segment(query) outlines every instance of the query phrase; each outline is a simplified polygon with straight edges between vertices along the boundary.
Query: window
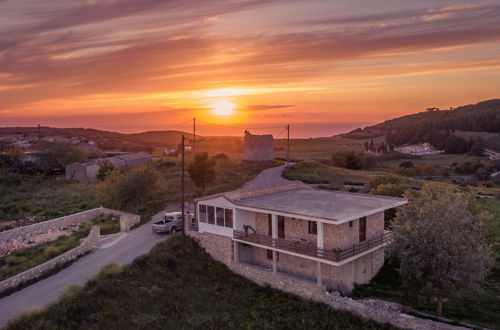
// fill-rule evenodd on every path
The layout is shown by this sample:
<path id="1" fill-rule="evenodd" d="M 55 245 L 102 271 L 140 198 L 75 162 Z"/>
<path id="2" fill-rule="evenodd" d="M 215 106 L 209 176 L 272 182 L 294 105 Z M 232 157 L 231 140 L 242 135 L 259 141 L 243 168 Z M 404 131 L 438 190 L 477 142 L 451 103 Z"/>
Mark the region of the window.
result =
<path id="1" fill-rule="evenodd" d="M 366 237 L 366 217 L 363 217 L 359 219 L 359 242 L 365 241 Z"/>
<path id="2" fill-rule="evenodd" d="M 233 210 L 231 209 L 225 209 L 225 227 L 232 228 L 233 226 Z"/>
<path id="3" fill-rule="evenodd" d="M 209 224 L 215 224 L 215 208 L 212 206 L 207 206 L 208 219 L 207 217 L 207 219 Z"/>
<path id="4" fill-rule="evenodd" d="M 277 217 L 278 223 L 278 238 L 285 238 L 285 217 L 283 216 L 279 216 Z"/>
<path id="5" fill-rule="evenodd" d="M 349 221 L 349 228 L 352 228 L 353 226 L 353 221 Z"/>
<path id="6" fill-rule="evenodd" d="M 216 221 L 218 226 L 224 226 L 224 208 L 221 208 L 217 207 L 216 210 Z"/>
<path id="7" fill-rule="evenodd" d="M 205 205 L 201 205 L 200 203 L 199 208 L 199 221 L 202 222 L 207 222 L 207 206 Z"/>
<path id="8" fill-rule="evenodd" d="M 317 222 L 313 221 L 308 221 L 308 233 L 311 234 L 317 235 Z"/>

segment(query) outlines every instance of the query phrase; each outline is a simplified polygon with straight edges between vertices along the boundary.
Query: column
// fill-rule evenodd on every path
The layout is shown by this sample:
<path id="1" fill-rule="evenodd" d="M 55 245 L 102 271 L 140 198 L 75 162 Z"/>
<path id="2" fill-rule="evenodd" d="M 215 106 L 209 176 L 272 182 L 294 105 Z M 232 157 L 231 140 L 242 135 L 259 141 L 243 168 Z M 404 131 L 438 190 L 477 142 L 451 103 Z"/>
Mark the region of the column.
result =
<path id="1" fill-rule="evenodd" d="M 233 241 L 233 251 L 234 263 L 239 263 L 239 243 L 235 241 Z"/>
<path id="2" fill-rule="evenodd" d="M 324 247 L 324 224 L 321 222 L 317 222 L 317 248 L 319 249 L 323 249 Z M 321 287 L 323 286 L 322 283 L 322 263 L 318 261 L 317 264 L 317 285 Z M 322 253 L 318 253 L 318 256 L 322 256 Z"/>
<path id="3" fill-rule="evenodd" d="M 273 214 L 272 215 L 272 231 L 273 245 L 274 247 L 275 243 L 274 239 L 277 239 L 278 237 L 278 222 L 277 215 Z M 277 273 L 277 252 L 273 250 L 273 261 L 272 265 L 273 273 Z"/>

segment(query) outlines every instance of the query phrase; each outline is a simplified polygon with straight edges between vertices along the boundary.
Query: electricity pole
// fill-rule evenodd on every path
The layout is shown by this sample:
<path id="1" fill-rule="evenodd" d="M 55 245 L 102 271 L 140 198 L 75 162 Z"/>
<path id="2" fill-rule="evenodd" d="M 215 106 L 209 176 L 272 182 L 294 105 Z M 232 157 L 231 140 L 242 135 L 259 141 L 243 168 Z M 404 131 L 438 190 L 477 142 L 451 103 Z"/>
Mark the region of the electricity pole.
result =
<path id="1" fill-rule="evenodd" d="M 290 158 L 290 126 L 288 123 L 287 128 L 287 166 L 289 166 Z"/>
<path id="2" fill-rule="evenodd" d="M 185 140 L 184 135 L 182 135 L 181 152 L 182 161 L 181 162 L 181 210 L 183 222 L 184 224 L 185 218 L 185 200 L 184 202 L 185 194 L 185 184 L 184 180 L 185 172 Z"/>
<path id="3" fill-rule="evenodd" d="M 193 119 L 193 154 L 196 154 L 196 120 L 194 116 Z"/>

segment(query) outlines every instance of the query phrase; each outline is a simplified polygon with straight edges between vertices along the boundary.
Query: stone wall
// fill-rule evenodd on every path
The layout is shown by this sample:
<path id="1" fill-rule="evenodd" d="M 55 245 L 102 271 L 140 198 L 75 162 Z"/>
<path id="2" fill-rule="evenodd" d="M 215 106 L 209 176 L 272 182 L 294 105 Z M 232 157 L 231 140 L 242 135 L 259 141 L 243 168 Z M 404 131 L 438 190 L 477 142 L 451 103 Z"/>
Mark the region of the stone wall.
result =
<path id="1" fill-rule="evenodd" d="M 94 219 L 103 214 L 109 214 L 120 218 L 120 231 L 126 231 L 136 224 L 140 222 L 140 216 L 137 215 L 101 207 L 58 218 L 0 232 L 0 257 L 7 255 L 15 251 L 34 245 L 54 240 L 63 233 L 70 233 L 75 231 L 83 223 Z M 27 242 L 32 242 L 37 244 L 24 244 Z"/>
<path id="2" fill-rule="evenodd" d="M 90 231 L 88 236 L 83 240 L 79 246 L 60 255 L 46 262 L 0 282 L 0 292 L 17 286 L 23 283 L 37 278 L 58 266 L 73 260 L 95 248 L 100 237 L 100 226 L 94 226 Z"/>
<path id="3" fill-rule="evenodd" d="M 383 211 L 378 213 L 367 216 L 366 238 L 367 240 L 384 234 L 384 213 Z"/>

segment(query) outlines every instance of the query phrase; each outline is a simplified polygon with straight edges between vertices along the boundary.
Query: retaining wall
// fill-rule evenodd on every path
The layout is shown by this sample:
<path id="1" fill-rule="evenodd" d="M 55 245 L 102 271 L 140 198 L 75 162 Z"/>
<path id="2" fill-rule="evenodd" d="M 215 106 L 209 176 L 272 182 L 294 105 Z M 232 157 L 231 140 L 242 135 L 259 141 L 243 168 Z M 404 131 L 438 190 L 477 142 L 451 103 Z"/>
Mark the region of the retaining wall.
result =
<path id="1" fill-rule="evenodd" d="M 58 266 L 73 260 L 86 253 L 96 248 L 98 242 L 100 237 L 100 226 L 93 226 L 90 231 L 88 236 L 84 239 L 82 241 L 80 245 L 48 261 L 0 282 L 0 292 L 17 286 L 23 283 L 37 278 Z"/>
<path id="2" fill-rule="evenodd" d="M 194 239 L 215 259 L 223 263 L 233 272 L 245 277 L 260 285 L 269 285 L 274 288 L 286 292 L 298 295 L 303 298 L 312 300 L 324 303 L 336 309 L 348 311 L 364 318 L 373 320 L 380 323 L 388 323 L 394 326 L 406 329 L 426 330 L 431 329 L 441 329 L 445 330 L 468 329 L 462 327 L 454 326 L 443 323 L 416 317 L 404 313 L 404 307 L 395 303 L 374 299 L 368 299 L 358 300 L 342 296 L 337 292 L 329 293 L 324 289 L 312 282 L 273 272 L 257 266 L 252 266 L 241 263 L 233 263 L 233 246 L 234 242 L 230 238 L 212 234 L 189 231 L 187 224 L 185 227 L 185 233 Z"/>
<path id="3" fill-rule="evenodd" d="M 19 241 L 30 240 L 36 241 L 38 244 L 56 239 L 58 235 L 47 235 L 45 240 L 41 239 L 35 239 L 35 237 L 41 237 L 46 234 L 61 231 L 74 231 L 83 223 L 94 219 L 103 214 L 109 214 L 120 218 L 120 231 L 126 231 L 136 224 L 140 223 L 140 217 L 141 216 L 101 207 L 88 210 L 74 214 L 58 218 L 0 232 L 0 257 L 7 255 L 15 251 L 23 249 L 28 246 Z"/>

